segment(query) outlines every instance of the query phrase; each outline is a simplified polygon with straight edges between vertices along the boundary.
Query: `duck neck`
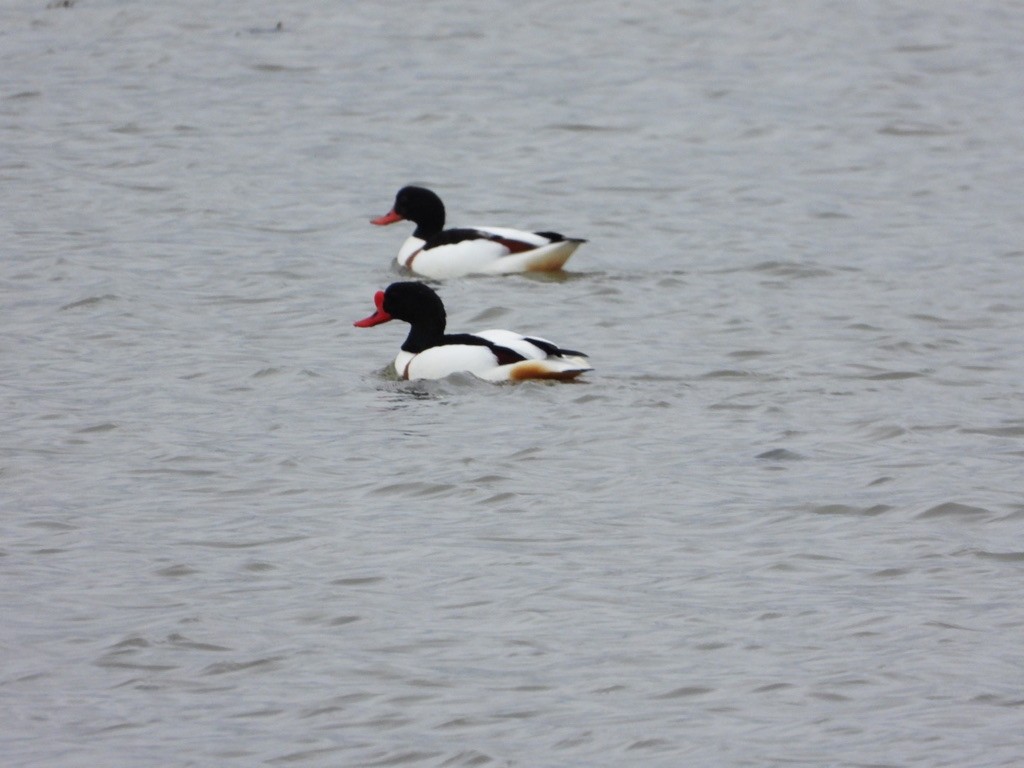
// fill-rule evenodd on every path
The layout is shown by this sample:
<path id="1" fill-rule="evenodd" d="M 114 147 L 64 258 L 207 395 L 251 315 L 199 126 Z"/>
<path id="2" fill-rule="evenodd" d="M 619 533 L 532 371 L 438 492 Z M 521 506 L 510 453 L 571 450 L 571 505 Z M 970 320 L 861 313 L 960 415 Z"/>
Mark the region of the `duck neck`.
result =
<path id="1" fill-rule="evenodd" d="M 429 239 L 443 230 L 446 218 L 443 203 L 438 199 L 426 201 L 414 220 L 417 226 L 413 236 L 423 240 Z"/>
<path id="2" fill-rule="evenodd" d="M 411 324 L 409 333 L 401 348 L 404 351 L 417 354 L 441 343 L 444 335 L 445 321 L 443 317 L 439 320 L 420 320 L 415 323 Z"/>

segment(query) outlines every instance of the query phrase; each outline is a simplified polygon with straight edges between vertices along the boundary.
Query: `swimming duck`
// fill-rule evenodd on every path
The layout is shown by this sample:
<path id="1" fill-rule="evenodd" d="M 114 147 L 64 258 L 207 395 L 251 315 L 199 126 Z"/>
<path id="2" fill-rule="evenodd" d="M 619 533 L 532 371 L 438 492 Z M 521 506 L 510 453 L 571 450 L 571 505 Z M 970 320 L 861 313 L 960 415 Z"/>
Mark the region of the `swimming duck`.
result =
<path id="1" fill-rule="evenodd" d="M 439 196 L 429 189 L 407 185 L 397 193 L 392 210 L 370 222 L 381 226 L 408 219 L 417 225 L 415 231 L 403 244 L 397 257 L 397 262 L 411 271 L 429 278 L 441 279 L 473 274 L 505 274 L 535 271 L 559 271 L 584 239 L 568 238 L 557 232 L 531 232 L 507 228 L 482 227 L 445 229 L 445 208 Z"/>
<path id="2" fill-rule="evenodd" d="M 562 348 L 543 338 L 522 335 L 508 330 L 488 330 L 475 333 L 445 334 L 446 314 L 442 300 L 433 289 L 420 282 L 395 282 L 375 295 L 376 312 L 353 324 L 358 327 L 370 327 L 396 319 L 410 323 L 410 331 L 394 362 L 396 372 L 404 379 L 439 379 L 458 372 L 467 372 L 485 380 L 495 382 L 547 379 L 570 380 L 591 369 L 584 353 Z"/>

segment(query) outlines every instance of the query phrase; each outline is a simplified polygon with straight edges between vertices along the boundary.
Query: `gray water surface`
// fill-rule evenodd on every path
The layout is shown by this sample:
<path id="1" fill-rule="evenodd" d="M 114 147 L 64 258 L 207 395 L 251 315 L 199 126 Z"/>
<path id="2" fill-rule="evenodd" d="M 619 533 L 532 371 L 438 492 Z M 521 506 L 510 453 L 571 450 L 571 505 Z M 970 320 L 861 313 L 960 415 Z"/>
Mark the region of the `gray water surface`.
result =
<path id="1" fill-rule="evenodd" d="M 0 650 L 0 748 L 7 766 L 1015 766 L 1024 752 L 1024 532 L 1024 206 L 1023 6 L 1007 2 L 722 3 L 596 2 L 144 3 L 86 0 L 51 8 L 40 2 L 5 2 L 0 43 Z M 433 186 L 447 202 L 451 222 L 553 229 L 588 239 L 561 276 L 464 279 L 438 284 L 454 331 L 507 326 L 589 352 L 596 370 L 578 384 L 487 385 L 468 377 L 421 383 L 398 382 L 387 368 L 406 332 L 398 323 L 356 330 L 376 291 L 401 276 L 391 264 L 409 226 L 369 226 L 406 182 Z"/>

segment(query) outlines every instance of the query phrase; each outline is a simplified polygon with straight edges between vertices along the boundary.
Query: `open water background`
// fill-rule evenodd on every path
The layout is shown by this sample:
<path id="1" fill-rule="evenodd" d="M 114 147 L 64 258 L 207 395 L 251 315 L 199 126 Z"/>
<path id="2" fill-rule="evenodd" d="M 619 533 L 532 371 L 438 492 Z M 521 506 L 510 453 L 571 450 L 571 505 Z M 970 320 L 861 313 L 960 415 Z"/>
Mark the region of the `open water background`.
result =
<path id="1" fill-rule="evenodd" d="M 1024 209 L 1024 6 L 1019 2 L 555 2 L 228 3 L 80 0 L 69 7 L 5 0 L 0 5 L 0 746 L 5 766 L 1013 766 L 1024 753 Z M 466 378 L 410 385 L 386 375 L 405 327 L 351 328 L 396 273 L 391 260 L 410 228 L 369 226 L 408 182 L 432 185 L 448 203 L 451 223 L 523 226 L 590 238 L 561 278 L 473 278 L 440 284 L 454 330 L 509 326 L 588 351 L 597 370 L 578 385 L 491 386 Z"/>

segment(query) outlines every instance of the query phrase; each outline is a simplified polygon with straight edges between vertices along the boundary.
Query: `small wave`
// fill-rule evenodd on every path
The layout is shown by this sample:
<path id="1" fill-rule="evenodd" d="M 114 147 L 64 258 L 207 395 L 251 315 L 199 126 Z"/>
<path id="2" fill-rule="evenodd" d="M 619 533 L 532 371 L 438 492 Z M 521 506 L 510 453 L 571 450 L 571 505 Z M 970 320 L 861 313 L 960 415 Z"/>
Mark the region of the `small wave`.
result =
<path id="1" fill-rule="evenodd" d="M 642 750 L 658 750 L 671 751 L 676 749 L 675 743 L 661 738 L 651 738 L 649 739 L 642 739 L 634 742 L 625 748 L 627 752 Z"/>
<path id="2" fill-rule="evenodd" d="M 232 650 L 230 647 L 222 645 L 192 640 L 186 636 L 178 633 L 173 633 L 167 636 L 167 644 L 173 647 L 194 650 L 217 652 L 223 652 Z"/>
<path id="3" fill-rule="evenodd" d="M 698 696 L 704 695 L 713 691 L 713 688 L 702 686 L 682 686 L 665 693 L 654 696 L 655 699 L 671 699 Z"/>
<path id="4" fill-rule="evenodd" d="M 1024 705 L 1024 698 L 1006 696 L 994 694 L 981 694 L 973 697 L 972 702 L 1017 709 Z"/>
<path id="5" fill-rule="evenodd" d="M 964 428 L 960 430 L 963 434 L 977 434 L 995 437 L 1024 437 L 1024 425 L 1019 426 L 996 427 L 988 428 Z"/>
<path id="6" fill-rule="evenodd" d="M 727 356 L 739 359 L 750 359 L 769 355 L 772 353 L 768 350 L 754 349 L 742 349 L 729 352 Z"/>
<path id="7" fill-rule="evenodd" d="M 227 541 L 221 540 L 188 540 L 180 542 L 183 545 L 204 547 L 216 549 L 244 549 L 257 548 L 269 545 L 284 544 L 305 540 L 310 537 L 304 536 L 288 536 L 261 540 L 238 541 L 234 540 Z"/>
<path id="8" fill-rule="evenodd" d="M 766 272 L 774 275 L 799 278 L 810 278 L 831 276 L 833 272 L 824 268 L 812 265 L 795 262 L 770 261 L 761 262 L 749 268 L 749 271 L 758 272 Z"/>
<path id="9" fill-rule="evenodd" d="M 458 486 L 446 483 L 410 482 L 403 482 L 384 485 L 370 492 L 376 495 L 395 495 L 419 498 L 427 498 L 446 495 L 458 490 Z"/>
<path id="10" fill-rule="evenodd" d="M 919 137 L 942 136 L 952 135 L 953 131 L 938 125 L 921 122 L 893 122 L 882 127 L 878 132 L 879 134 L 900 137 Z"/>
<path id="11" fill-rule="evenodd" d="M 892 509 L 889 505 L 879 504 L 866 507 L 859 507 L 841 504 L 829 504 L 813 507 L 811 511 L 816 514 L 823 515 L 842 515 L 865 516 L 875 516 L 880 515 Z"/>
<path id="12" fill-rule="evenodd" d="M 917 515 L 918 519 L 942 518 L 949 517 L 971 520 L 984 516 L 990 516 L 994 513 L 990 510 L 982 507 L 978 507 L 954 502 L 947 502 L 932 507 Z"/>
<path id="13" fill-rule="evenodd" d="M 778 448 L 767 451 L 757 455 L 755 458 L 764 460 L 787 461 L 794 461 L 803 460 L 805 457 L 798 453 L 782 448 Z"/>
<path id="14" fill-rule="evenodd" d="M 875 381 L 900 380 L 923 377 L 927 374 L 914 371 L 888 371 L 884 372 L 860 377 L 866 380 Z"/>
<path id="15" fill-rule="evenodd" d="M 60 307 L 61 310 L 68 310 L 91 306 L 107 301 L 117 300 L 118 296 L 111 294 L 90 297 L 66 304 Z"/>
<path id="16" fill-rule="evenodd" d="M 168 578 L 177 578 L 187 576 L 198 573 L 197 569 L 191 567 L 183 564 L 177 564 L 172 566 L 166 567 L 155 571 L 156 575 Z"/>
<path id="17" fill-rule="evenodd" d="M 888 568 L 873 572 L 869 575 L 874 578 L 882 578 L 884 579 L 904 576 L 910 573 L 910 569 L 902 568 Z"/>
<path id="18" fill-rule="evenodd" d="M 83 428 L 76 431 L 76 434 L 98 433 L 110 431 L 117 429 L 118 425 L 112 422 L 105 422 L 103 423 Z"/>
<path id="19" fill-rule="evenodd" d="M 971 555 L 982 559 L 993 560 L 999 562 L 1006 562 L 1017 563 L 1024 562 L 1024 552 L 994 552 L 974 549 L 969 551 Z"/>
<path id="20" fill-rule="evenodd" d="M 272 666 L 276 666 L 277 663 L 286 657 L 283 656 L 271 656 L 267 657 L 243 662 L 226 662 L 211 664 L 204 669 L 201 674 L 210 676 L 226 674 L 258 668 Z"/>
<path id="21" fill-rule="evenodd" d="M 599 132 L 623 132 L 635 130 L 631 127 L 623 126 L 601 125 L 586 123 L 554 123 L 545 127 L 552 130 L 568 131 L 576 133 Z"/>
<path id="22" fill-rule="evenodd" d="M 317 67 L 311 66 L 292 66 L 280 64 L 268 63 L 263 63 L 254 65 L 249 68 L 259 72 L 276 73 L 296 73 L 315 72 Z"/>
<path id="23" fill-rule="evenodd" d="M 733 369 L 718 369 L 704 374 L 700 378 L 704 379 L 731 378 L 742 378 L 751 377 L 756 375 L 748 371 Z"/>

